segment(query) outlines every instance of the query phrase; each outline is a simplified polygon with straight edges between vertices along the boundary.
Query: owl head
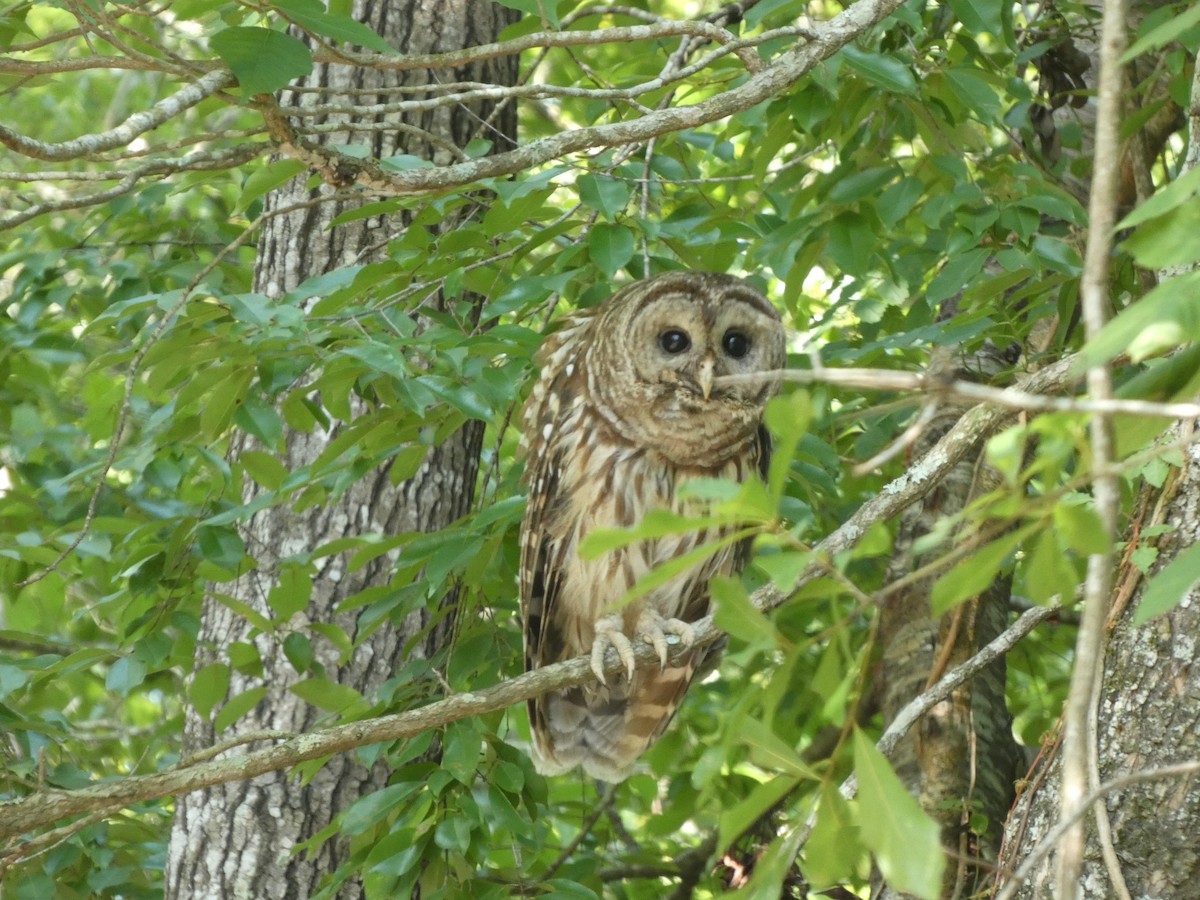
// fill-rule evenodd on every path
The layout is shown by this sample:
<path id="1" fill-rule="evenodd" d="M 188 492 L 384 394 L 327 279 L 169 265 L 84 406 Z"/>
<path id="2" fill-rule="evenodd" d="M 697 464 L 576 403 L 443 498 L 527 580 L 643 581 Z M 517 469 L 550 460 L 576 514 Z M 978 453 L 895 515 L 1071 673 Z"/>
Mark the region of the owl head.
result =
<path id="1" fill-rule="evenodd" d="M 594 315 L 586 358 L 588 388 L 600 413 L 620 435 L 639 446 L 659 452 L 678 465 L 712 468 L 721 465 L 755 436 L 765 403 L 779 388 L 777 379 L 720 385 L 714 384 L 718 376 L 764 372 L 783 368 L 786 362 L 785 335 L 779 314 L 764 296 L 742 281 L 728 275 L 698 272 L 675 272 L 630 285 L 604 302 Z"/>

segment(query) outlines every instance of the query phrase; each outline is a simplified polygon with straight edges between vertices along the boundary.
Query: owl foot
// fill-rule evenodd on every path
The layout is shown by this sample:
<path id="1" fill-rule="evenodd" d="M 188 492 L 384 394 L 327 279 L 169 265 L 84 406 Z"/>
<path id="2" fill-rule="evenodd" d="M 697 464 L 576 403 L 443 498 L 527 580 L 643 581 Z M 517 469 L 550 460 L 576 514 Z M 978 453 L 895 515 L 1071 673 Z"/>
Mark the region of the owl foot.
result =
<path id="1" fill-rule="evenodd" d="M 625 667 L 628 677 L 632 678 L 635 667 L 635 659 L 631 642 L 623 631 L 623 618 L 620 614 L 606 616 L 596 621 L 593 642 L 591 650 L 591 669 L 602 684 L 607 684 L 604 668 L 604 658 L 606 650 L 610 646 L 615 650 Z"/>
<path id="2" fill-rule="evenodd" d="M 678 637 L 680 643 L 684 646 L 688 646 L 694 642 L 695 637 L 694 630 L 687 622 L 674 618 L 666 619 L 655 612 L 646 609 L 640 614 L 637 624 L 637 635 L 654 647 L 660 662 L 660 668 L 667 668 L 667 635 L 672 634 Z"/>
<path id="3" fill-rule="evenodd" d="M 592 670 L 602 684 L 607 684 L 604 668 L 604 657 L 608 646 L 613 648 L 625 666 L 627 677 L 631 679 L 635 670 L 635 658 L 632 643 L 623 630 L 623 616 L 611 615 L 602 618 L 596 622 L 590 662 Z M 676 618 L 665 619 L 656 612 L 647 610 L 640 613 L 636 626 L 636 635 L 654 648 L 662 668 L 666 668 L 668 643 L 667 635 L 675 635 L 684 647 L 693 643 L 695 636 L 692 626 Z"/>

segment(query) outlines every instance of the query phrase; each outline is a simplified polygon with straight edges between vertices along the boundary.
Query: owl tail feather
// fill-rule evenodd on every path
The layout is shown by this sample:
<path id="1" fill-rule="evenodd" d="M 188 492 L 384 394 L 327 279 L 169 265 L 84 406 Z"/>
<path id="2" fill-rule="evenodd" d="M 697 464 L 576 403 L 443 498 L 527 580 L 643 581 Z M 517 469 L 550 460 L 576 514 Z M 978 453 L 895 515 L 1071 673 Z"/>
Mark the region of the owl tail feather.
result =
<path id="1" fill-rule="evenodd" d="M 614 683 L 609 686 L 578 687 L 545 695 L 530 703 L 535 769 L 545 775 L 561 774 L 579 766 L 590 776 L 608 782 L 619 782 L 628 777 L 637 759 L 665 731 L 695 673 L 694 659 L 687 664 L 663 670 L 641 670 L 635 673 L 631 682 Z"/>

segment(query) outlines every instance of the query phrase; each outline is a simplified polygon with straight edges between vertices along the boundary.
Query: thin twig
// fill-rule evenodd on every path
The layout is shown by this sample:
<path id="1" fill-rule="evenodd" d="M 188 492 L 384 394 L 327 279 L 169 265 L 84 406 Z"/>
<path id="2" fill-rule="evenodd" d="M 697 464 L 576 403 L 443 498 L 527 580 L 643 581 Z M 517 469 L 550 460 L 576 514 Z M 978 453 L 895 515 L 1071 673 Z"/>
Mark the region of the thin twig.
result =
<path id="1" fill-rule="evenodd" d="M 1024 411 L 1094 414 L 1119 414 L 1184 419 L 1200 417 L 1200 403 L 1192 402 L 1163 403 L 1130 399 L 1056 396 L 1032 393 L 1019 387 L 1000 388 L 927 374 L 875 369 L 821 367 L 808 370 L 777 370 L 741 375 L 727 375 L 714 378 L 714 386 L 775 380 L 804 384 L 818 383 L 854 389 L 935 394 L 976 402 L 988 403 Z M 1083 357 L 1071 356 L 1072 372 L 1081 369 Z"/>
<path id="2" fill-rule="evenodd" d="M 1086 839 L 1082 813 L 1094 803 L 1102 851 L 1113 887 L 1122 898 L 1128 898 L 1107 821 L 1107 811 L 1102 803 L 1084 801 L 1091 771 L 1099 779 L 1097 737 L 1093 727 L 1103 673 L 1106 619 L 1113 581 L 1113 543 L 1116 539 L 1119 508 L 1119 484 L 1110 464 L 1115 457 L 1111 410 L 1096 410 L 1090 424 L 1095 508 L 1105 530 L 1106 550 L 1088 556 L 1081 624 L 1077 635 L 1074 665 L 1064 713 L 1059 821 L 1064 827 L 1056 864 L 1056 896 L 1061 900 L 1081 897 L 1080 883 Z M 1100 65 L 1093 176 L 1089 201 L 1089 225 L 1081 288 L 1082 311 L 1088 340 L 1092 340 L 1106 323 L 1109 304 L 1108 273 L 1116 211 L 1120 158 L 1119 138 L 1122 79 L 1120 59 L 1125 43 L 1126 17 L 1124 0 L 1105 0 L 1100 45 Z M 1087 386 L 1092 402 L 1104 404 L 1113 400 L 1111 365 L 1107 361 L 1087 368 Z"/>

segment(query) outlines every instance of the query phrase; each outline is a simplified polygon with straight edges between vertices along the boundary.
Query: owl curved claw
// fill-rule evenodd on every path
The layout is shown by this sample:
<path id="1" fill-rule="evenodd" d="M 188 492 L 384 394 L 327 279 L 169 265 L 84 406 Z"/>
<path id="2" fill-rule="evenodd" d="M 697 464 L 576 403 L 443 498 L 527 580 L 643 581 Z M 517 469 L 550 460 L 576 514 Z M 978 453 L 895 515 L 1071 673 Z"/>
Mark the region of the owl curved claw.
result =
<path id="1" fill-rule="evenodd" d="M 627 677 L 632 679 L 636 662 L 631 639 L 623 632 L 624 622 L 620 615 L 610 615 L 602 618 L 595 623 L 590 665 L 592 670 L 602 684 L 607 684 L 605 672 L 605 654 L 608 647 L 612 647 L 624 664 Z M 675 635 L 683 646 L 689 646 L 694 642 L 695 634 L 693 627 L 688 623 L 675 618 L 665 618 L 651 610 L 644 610 L 640 613 L 635 630 L 636 636 L 653 647 L 658 657 L 661 668 L 666 669 L 668 652 L 668 635 Z"/>
<path id="2" fill-rule="evenodd" d="M 672 634 L 678 637 L 680 643 L 684 646 L 689 646 L 694 642 L 695 636 L 694 630 L 690 624 L 676 618 L 665 618 L 651 610 L 645 610 L 640 614 L 637 624 L 637 635 L 655 648 L 660 662 L 660 668 L 666 669 L 667 663 L 667 635 Z"/>
<path id="3" fill-rule="evenodd" d="M 627 677 L 632 679 L 635 668 L 635 659 L 631 642 L 623 631 L 623 618 L 619 615 L 610 615 L 597 620 L 595 624 L 590 665 L 593 672 L 602 684 L 607 684 L 604 668 L 604 658 L 607 647 L 611 646 L 617 653 L 626 669 Z"/>

